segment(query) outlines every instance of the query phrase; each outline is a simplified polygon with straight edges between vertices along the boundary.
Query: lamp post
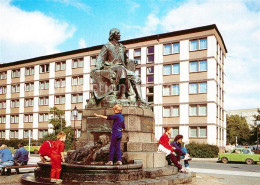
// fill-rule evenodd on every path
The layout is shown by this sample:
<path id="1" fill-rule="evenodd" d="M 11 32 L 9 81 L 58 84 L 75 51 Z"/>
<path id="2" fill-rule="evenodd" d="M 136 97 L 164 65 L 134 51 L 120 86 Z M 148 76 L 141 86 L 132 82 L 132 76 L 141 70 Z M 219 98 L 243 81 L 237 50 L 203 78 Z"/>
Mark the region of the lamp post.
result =
<path id="1" fill-rule="evenodd" d="M 75 144 L 76 136 L 75 121 L 76 121 L 78 114 L 78 110 L 76 106 L 75 106 L 72 112 L 74 120 L 74 129 L 73 144 L 73 149 L 76 150 L 76 142 Z"/>

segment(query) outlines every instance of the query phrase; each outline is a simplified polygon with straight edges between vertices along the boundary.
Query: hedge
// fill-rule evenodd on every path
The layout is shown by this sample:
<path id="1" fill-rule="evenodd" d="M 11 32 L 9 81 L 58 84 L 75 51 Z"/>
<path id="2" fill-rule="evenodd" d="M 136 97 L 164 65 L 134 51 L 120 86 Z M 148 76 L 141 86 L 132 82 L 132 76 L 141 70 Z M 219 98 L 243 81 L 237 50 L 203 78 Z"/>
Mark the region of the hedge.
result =
<path id="1" fill-rule="evenodd" d="M 191 143 L 186 145 L 186 148 L 191 157 L 196 158 L 215 158 L 217 157 L 219 152 L 219 148 L 215 145 L 203 144 L 192 142 Z"/>
<path id="2" fill-rule="evenodd" d="M 4 144 L 8 146 L 8 147 L 12 147 L 16 149 L 17 149 L 18 144 L 22 143 L 25 145 L 23 146 L 28 146 L 29 142 L 29 140 L 27 139 L 13 139 L 7 140 L 1 139 L 0 141 L 0 145 Z M 41 145 L 42 141 L 43 140 L 31 140 L 31 145 L 33 146 L 37 146 Z"/>

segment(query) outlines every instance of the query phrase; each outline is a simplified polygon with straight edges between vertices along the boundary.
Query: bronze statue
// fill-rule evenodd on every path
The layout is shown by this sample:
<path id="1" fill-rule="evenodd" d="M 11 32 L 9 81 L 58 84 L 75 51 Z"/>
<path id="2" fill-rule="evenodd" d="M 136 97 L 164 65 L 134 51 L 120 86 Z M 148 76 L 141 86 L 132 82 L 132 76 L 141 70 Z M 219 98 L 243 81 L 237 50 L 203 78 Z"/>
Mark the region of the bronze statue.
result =
<path id="1" fill-rule="evenodd" d="M 120 37 L 121 37 L 119 29 L 114 28 L 109 31 L 109 42 L 103 46 L 99 54 L 97 59 L 96 68 L 92 70 L 90 74 L 93 81 L 93 92 L 90 100 L 87 106 L 88 108 L 104 106 L 112 107 L 116 104 L 119 103 L 126 106 L 133 105 L 147 107 L 149 107 L 148 103 L 143 99 L 140 86 L 141 80 L 139 76 L 135 74 L 135 70 L 136 64 L 134 60 L 127 59 L 126 51 L 126 47 L 119 43 Z"/>

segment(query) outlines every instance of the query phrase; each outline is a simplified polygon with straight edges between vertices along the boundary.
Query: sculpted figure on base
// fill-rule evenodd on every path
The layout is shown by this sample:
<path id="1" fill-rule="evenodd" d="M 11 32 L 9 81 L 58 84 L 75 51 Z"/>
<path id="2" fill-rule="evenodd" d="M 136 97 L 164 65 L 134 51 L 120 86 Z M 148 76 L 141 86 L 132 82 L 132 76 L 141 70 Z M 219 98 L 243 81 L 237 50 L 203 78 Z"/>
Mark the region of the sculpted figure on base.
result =
<path id="1" fill-rule="evenodd" d="M 121 37 L 120 32 L 117 28 L 112 28 L 109 33 L 109 42 L 103 46 L 99 54 L 97 59 L 96 68 L 92 70 L 90 75 L 93 80 L 93 92 L 90 100 L 87 106 L 88 108 L 104 106 L 108 107 L 112 107 L 116 104 L 119 103 L 125 106 L 134 105 L 138 106 L 149 107 L 148 103 L 143 99 L 140 86 L 141 80 L 139 76 L 135 74 L 135 70 L 136 64 L 133 60 L 128 59 L 126 55 L 126 47 L 119 43 L 120 37 Z"/>

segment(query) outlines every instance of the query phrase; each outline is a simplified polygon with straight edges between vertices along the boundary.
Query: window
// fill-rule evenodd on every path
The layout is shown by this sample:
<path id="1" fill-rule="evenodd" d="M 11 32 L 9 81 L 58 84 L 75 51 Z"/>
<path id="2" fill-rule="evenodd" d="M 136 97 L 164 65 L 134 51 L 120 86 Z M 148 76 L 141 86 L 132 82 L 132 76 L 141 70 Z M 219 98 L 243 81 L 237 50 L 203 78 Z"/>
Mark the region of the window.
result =
<path id="1" fill-rule="evenodd" d="M 73 59 L 72 64 L 72 68 L 82 68 L 84 66 L 83 59 L 84 58 L 81 58 L 77 59 Z"/>
<path id="2" fill-rule="evenodd" d="M 207 114 L 207 105 L 190 105 L 190 111 L 189 116 L 206 116 Z"/>
<path id="3" fill-rule="evenodd" d="M 198 61 L 200 62 L 194 61 L 195 62 L 190 62 L 190 72 L 194 72 L 207 71 L 207 61 L 205 60 L 201 61 Z"/>
<path id="4" fill-rule="evenodd" d="M 180 65 L 178 64 L 173 64 L 172 67 L 172 74 L 179 74 L 180 72 Z"/>
<path id="5" fill-rule="evenodd" d="M 25 86 L 25 91 L 33 91 L 34 89 L 34 83 L 26 83 Z"/>
<path id="6" fill-rule="evenodd" d="M 41 81 L 40 84 L 40 90 L 49 89 L 49 81 Z"/>
<path id="7" fill-rule="evenodd" d="M 189 134 L 190 132 L 189 136 L 192 137 L 199 137 L 203 138 L 207 137 L 207 127 L 190 127 L 189 131 L 190 130 Z"/>
<path id="8" fill-rule="evenodd" d="M 154 76 L 152 75 L 147 75 L 147 83 L 153 83 L 154 81 Z"/>
<path id="9" fill-rule="evenodd" d="M 48 122 L 49 118 L 49 117 L 48 113 L 43 113 L 45 114 L 39 114 L 39 122 Z"/>
<path id="10" fill-rule="evenodd" d="M 78 139 L 81 135 L 81 130 L 77 130 L 77 137 Z"/>
<path id="11" fill-rule="evenodd" d="M 153 96 L 154 95 L 150 96 L 147 96 L 147 102 L 149 103 L 153 103 L 153 99 L 154 101 Z"/>
<path id="12" fill-rule="evenodd" d="M 135 49 L 134 52 L 134 57 L 140 57 L 141 55 L 141 49 L 139 48 L 140 49 Z"/>
<path id="13" fill-rule="evenodd" d="M 178 42 L 171 44 L 165 44 L 164 47 L 164 55 L 173 54 L 179 53 L 180 51 L 180 43 Z"/>
<path id="14" fill-rule="evenodd" d="M 39 105 L 49 105 L 49 97 L 48 96 L 46 97 L 39 97 Z"/>
<path id="15" fill-rule="evenodd" d="M 197 83 L 193 84 L 189 84 L 189 93 L 192 94 L 197 94 L 198 92 L 197 87 Z"/>
<path id="16" fill-rule="evenodd" d="M 66 69 L 66 62 L 64 61 L 60 62 L 56 62 L 55 65 L 55 70 L 58 71 L 62 71 Z"/>
<path id="17" fill-rule="evenodd" d="M 207 93 L 207 82 L 205 82 L 197 84 L 199 85 L 199 93 Z"/>
<path id="18" fill-rule="evenodd" d="M 141 69 L 139 68 L 138 68 L 135 70 L 135 74 L 139 75 L 140 77 L 141 73 Z"/>
<path id="19" fill-rule="evenodd" d="M 163 107 L 163 117 L 175 117 L 179 116 L 179 106 L 174 106 L 170 107 Z"/>
<path id="20" fill-rule="evenodd" d="M 0 132 L 0 138 L 5 138 L 5 132 L 6 131 L 2 130 Z"/>
<path id="21" fill-rule="evenodd" d="M 0 116 L 0 125 L 2 123 L 6 123 L 6 116 Z"/>
<path id="22" fill-rule="evenodd" d="M 207 128 L 205 127 L 199 127 L 199 137 L 207 137 Z"/>
<path id="23" fill-rule="evenodd" d="M 179 134 L 179 128 L 177 127 L 173 127 L 172 129 L 171 138 L 173 138 Z"/>
<path id="24" fill-rule="evenodd" d="M 129 59 L 129 50 L 126 50 L 125 54 Z"/>
<path id="25" fill-rule="evenodd" d="M 180 46 L 179 48 L 179 43 L 173 43 L 173 53 L 179 53 L 179 52 Z"/>
<path id="26" fill-rule="evenodd" d="M 24 117 L 24 122 L 33 122 L 33 114 L 25 114 Z"/>
<path id="27" fill-rule="evenodd" d="M 20 92 L 20 84 L 15 84 L 17 85 L 12 85 L 11 88 L 11 92 L 14 93 Z"/>
<path id="28" fill-rule="evenodd" d="M 153 94 L 154 92 L 154 88 L 152 87 L 147 87 L 147 94 Z"/>
<path id="29" fill-rule="evenodd" d="M 35 75 L 34 74 L 34 67 L 27 67 L 25 70 L 25 76 Z"/>
<path id="30" fill-rule="evenodd" d="M 190 127 L 190 132 L 189 136 L 192 137 L 197 137 L 197 127 Z"/>
<path id="31" fill-rule="evenodd" d="M 11 121 L 9 122 L 14 123 L 19 123 L 19 116 L 17 115 L 11 115 L 10 119 Z"/>
<path id="32" fill-rule="evenodd" d="M 33 135 L 32 134 L 32 130 L 24 130 L 24 138 L 29 138 L 29 132 L 30 134 L 31 139 Z"/>
<path id="33" fill-rule="evenodd" d="M 7 72 L 0 72 L 0 80 L 8 79 L 7 78 Z"/>
<path id="34" fill-rule="evenodd" d="M 83 102 L 83 94 L 73 94 L 72 97 L 72 103 L 76 103 Z"/>
<path id="35" fill-rule="evenodd" d="M 164 86 L 163 89 L 163 96 L 178 95 L 179 95 L 179 85 L 177 84 L 169 86 Z"/>
<path id="36" fill-rule="evenodd" d="M 147 47 L 147 54 L 154 54 L 154 46 L 150 47 Z"/>
<path id="37" fill-rule="evenodd" d="M 191 40 L 190 43 L 190 51 L 194 51 L 199 50 L 207 49 L 207 38 L 203 38 L 201 39 Z"/>
<path id="38" fill-rule="evenodd" d="M 15 108 L 19 107 L 19 99 L 17 100 L 11 100 L 11 108 Z"/>
<path id="39" fill-rule="evenodd" d="M 171 73 L 171 65 L 164 65 L 164 75 L 170 75 Z"/>
<path id="40" fill-rule="evenodd" d="M 191 41 L 190 42 L 190 51 L 193 51 L 198 50 L 198 41 L 197 40 L 193 40 Z"/>
<path id="41" fill-rule="evenodd" d="M 154 67 L 153 66 L 151 67 L 147 67 L 147 74 L 153 74 L 154 72 Z"/>
<path id="42" fill-rule="evenodd" d="M 171 115 L 171 111 L 170 107 L 163 107 L 163 117 L 170 117 Z"/>
<path id="43" fill-rule="evenodd" d="M 147 63 L 154 63 L 154 55 L 150 55 L 148 56 L 147 57 Z"/>
<path id="44" fill-rule="evenodd" d="M 150 47 L 147 47 L 147 63 L 154 63 L 154 46 Z"/>
<path id="45" fill-rule="evenodd" d="M 24 107 L 30 107 L 34 106 L 34 99 L 32 98 L 28 98 L 30 99 L 26 99 L 25 98 Z"/>
<path id="46" fill-rule="evenodd" d="M 5 109 L 6 107 L 6 101 L 2 101 L 1 103 L 0 101 L 0 109 Z"/>
<path id="47" fill-rule="evenodd" d="M 39 130 L 39 138 L 42 138 L 46 135 L 48 135 L 48 130 Z"/>
<path id="48" fill-rule="evenodd" d="M 164 55 L 172 54 L 171 53 L 171 44 L 168 44 L 164 45 Z"/>
<path id="49" fill-rule="evenodd" d="M 55 96 L 55 104 L 65 104 L 65 96 Z"/>
<path id="50" fill-rule="evenodd" d="M 11 78 L 19 78 L 20 76 L 20 69 L 15 69 L 17 70 L 12 70 L 11 76 L 13 77 Z"/>
<path id="51" fill-rule="evenodd" d="M 207 93 L 207 82 L 204 82 L 200 83 L 195 83 L 189 84 L 189 93 L 192 94 L 203 93 Z"/>
<path id="52" fill-rule="evenodd" d="M 55 82 L 55 88 L 58 88 L 62 87 L 62 88 L 66 86 L 66 82 L 64 77 L 63 79 L 56 79 Z"/>
<path id="53" fill-rule="evenodd" d="M 78 76 L 76 77 L 72 77 L 72 85 L 83 85 L 83 76 Z"/>
<path id="54" fill-rule="evenodd" d="M 10 138 L 18 138 L 18 130 L 11 130 L 10 133 Z"/>
<path id="55" fill-rule="evenodd" d="M 179 85 L 172 85 L 172 88 L 171 95 L 179 95 Z"/>
<path id="56" fill-rule="evenodd" d="M 91 59 L 91 65 L 94 66 L 96 65 L 97 60 L 97 56 L 92 56 L 90 57 Z"/>
<path id="57" fill-rule="evenodd" d="M 42 64 L 44 65 L 40 65 L 40 73 L 45 73 L 49 72 L 49 64 Z"/>
<path id="58" fill-rule="evenodd" d="M 0 94 L 6 94 L 6 89 L 7 91 L 6 87 L 7 86 L 0 86 Z"/>

